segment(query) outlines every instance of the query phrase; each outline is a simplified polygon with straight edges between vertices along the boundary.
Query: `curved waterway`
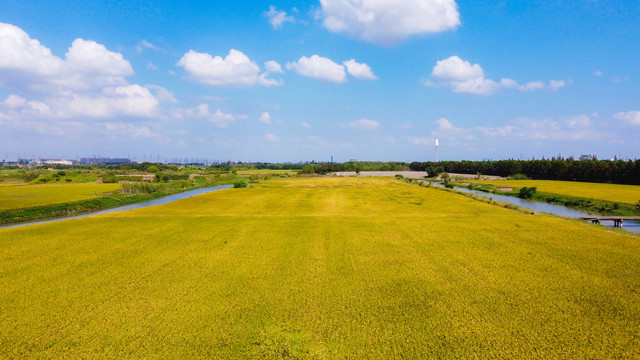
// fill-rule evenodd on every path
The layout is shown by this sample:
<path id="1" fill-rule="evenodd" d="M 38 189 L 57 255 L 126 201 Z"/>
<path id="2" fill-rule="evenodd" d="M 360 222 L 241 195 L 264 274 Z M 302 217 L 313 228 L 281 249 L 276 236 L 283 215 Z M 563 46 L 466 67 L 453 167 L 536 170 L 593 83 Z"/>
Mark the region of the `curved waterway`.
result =
<path id="1" fill-rule="evenodd" d="M 123 211 L 143 208 L 165 204 L 173 202 L 195 196 L 219 190 L 231 188 L 234 185 L 219 185 L 219 186 L 200 188 L 179 193 L 141 203 L 132 204 L 100 211 L 88 213 L 72 216 L 52 219 L 39 221 L 22 223 L 13 225 L 1 226 L 0 229 L 4 229 L 20 227 L 46 223 L 49 223 L 92 216 L 102 214 Z"/>
<path id="2" fill-rule="evenodd" d="M 483 196 L 483 197 L 516 205 L 539 212 L 543 212 L 573 218 L 595 215 L 602 215 L 596 212 L 590 212 L 574 209 L 561 205 L 552 204 L 509 196 L 493 194 L 475 190 L 471 190 L 464 187 L 455 187 L 455 190 L 476 195 Z M 636 233 L 640 233 L 640 223 L 635 221 L 625 221 L 623 224 L 623 229 L 630 232 Z M 613 227 L 613 221 L 602 221 L 602 225 L 610 227 Z M 443 187 L 442 183 L 433 182 L 432 184 L 434 185 Z"/>

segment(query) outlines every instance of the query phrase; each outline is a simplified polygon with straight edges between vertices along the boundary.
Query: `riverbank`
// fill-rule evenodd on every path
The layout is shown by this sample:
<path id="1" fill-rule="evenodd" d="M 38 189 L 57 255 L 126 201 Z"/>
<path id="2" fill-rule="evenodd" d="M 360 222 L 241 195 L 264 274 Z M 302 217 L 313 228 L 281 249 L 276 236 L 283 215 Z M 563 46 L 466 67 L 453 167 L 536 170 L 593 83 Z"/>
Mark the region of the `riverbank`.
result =
<path id="1" fill-rule="evenodd" d="M 493 205 L 527 214 L 536 214 L 544 213 L 566 219 L 579 219 L 589 217 L 599 217 L 603 215 L 595 211 L 588 211 L 572 208 L 558 204 L 553 204 L 532 199 L 525 199 L 515 196 L 509 196 L 495 193 L 485 192 L 476 189 L 472 190 L 467 186 L 455 186 L 450 182 L 450 188 L 445 186 L 438 182 L 430 183 L 421 182 L 420 185 L 426 187 L 432 187 L 438 190 L 442 191 L 455 193 L 479 201 Z M 630 221 L 624 221 L 623 231 L 640 234 L 640 223 L 634 219 Z M 602 219 L 601 225 L 608 227 L 618 227 L 613 219 L 605 219 Z M 624 215 L 611 216 L 612 217 L 628 217 Z"/>
<path id="2" fill-rule="evenodd" d="M 114 191 L 102 197 L 72 202 L 52 204 L 19 209 L 13 209 L 0 211 L 0 226 L 4 226 L 31 222 L 65 218 L 116 208 L 129 205 L 142 203 L 185 192 L 202 188 L 211 187 L 221 185 L 233 185 L 235 180 L 227 181 L 205 182 L 190 183 L 193 185 L 189 185 L 183 181 L 178 184 L 165 183 L 159 184 L 140 184 L 144 189 L 136 189 L 136 184 L 128 184 L 121 190 Z"/>
<path id="3" fill-rule="evenodd" d="M 627 216 L 640 216 L 640 209 L 637 205 L 621 202 L 590 198 L 535 191 L 529 199 L 550 204 L 565 206 L 574 209 L 592 213 L 598 213 L 604 215 Z M 503 184 L 495 184 L 471 182 L 471 183 L 452 182 L 454 186 L 467 188 L 471 190 L 481 191 L 487 193 L 514 197 L 518 197 L 522 187 L 513 186 L 513 182 L 510 182 L 507 187 Z M 576 185 L 581 185 L 581 183 L 576 183 Z"/>

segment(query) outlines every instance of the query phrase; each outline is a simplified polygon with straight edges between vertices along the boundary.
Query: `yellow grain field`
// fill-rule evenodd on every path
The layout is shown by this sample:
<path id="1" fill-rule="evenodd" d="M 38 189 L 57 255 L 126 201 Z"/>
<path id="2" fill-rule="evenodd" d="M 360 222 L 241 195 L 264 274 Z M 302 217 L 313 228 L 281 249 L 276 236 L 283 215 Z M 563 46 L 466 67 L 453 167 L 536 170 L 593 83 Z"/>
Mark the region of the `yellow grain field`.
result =
<path id="1" fill-rule="evenodd" d="M 634 204 L 640 201 L 640 186 L 634 185 L 605 184 L 599 183 L 592 183 L 545 180 L 489 180 L 475 181 L 474 179 L 473 183 L 485 183 L 507 188 L 536 187 L 538 192 L 592 199 L 631 204 Z"/>
<path id="2" fill-rule="evenodd" d="M 71 184 L 51 184 L 35 185 L 13 184 L 3 184 L 0 187 L 0 210 L 19 209 L 37 206 L 79 201 L 100 197 L 101 194 L 119 189 L 123 185 L 115 184 L 77 183 Z"/>
<path id="3" fill-rule="evenodd" d="M 249 359 L 298 358 L 305 359 L 554 358 L 640 358 L 640 241 L 639 237 L 557 217 L 527 215 L 482 203 L 456 194 L 388 179 L 356 178 L 309 178 L 266 181 L 248 188 L 223 190 L 161 206 L 22 228 L 0 230 L 0 358 L 164 358 Z"/>

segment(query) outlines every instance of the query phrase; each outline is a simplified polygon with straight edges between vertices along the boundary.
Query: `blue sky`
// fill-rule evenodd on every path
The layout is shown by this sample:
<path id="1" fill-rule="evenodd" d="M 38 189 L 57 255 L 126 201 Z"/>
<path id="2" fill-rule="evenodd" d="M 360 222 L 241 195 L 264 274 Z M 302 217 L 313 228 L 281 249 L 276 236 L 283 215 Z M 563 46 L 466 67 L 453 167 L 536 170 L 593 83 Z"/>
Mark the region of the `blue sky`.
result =
<path id="1" fill-rule="evenodd" d="M 178 3 L 171 1 L 4 1 L 0 5 L 0 149 L 3 158 L 19 154 L 71 158 L 96 155 L 142 159 L 206 158 L 212 160 L 284 162 L 337 160 L 421 161 L 434 160 L 434 139 L 439 138 L 441 160 L 527 158 L 595 154 L 601 158 L 638 158 L 640 150 L 640 1 L 581 0 L 565 1 L 344 0 L 249 2 L 201 1 Z"/>

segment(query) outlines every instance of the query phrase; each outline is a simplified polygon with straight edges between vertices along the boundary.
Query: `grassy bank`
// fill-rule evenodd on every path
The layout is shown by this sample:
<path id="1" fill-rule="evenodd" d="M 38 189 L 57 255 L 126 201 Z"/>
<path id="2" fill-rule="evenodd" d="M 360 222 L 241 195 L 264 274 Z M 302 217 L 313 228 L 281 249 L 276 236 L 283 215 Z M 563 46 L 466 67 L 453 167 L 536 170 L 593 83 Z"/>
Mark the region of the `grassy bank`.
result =
<path id="1" fill-rule="evenodd" d="M 486 180 L 482 181 L 475 180 L 464 183 L 458 183 L 457 185 L 484 192 L 517 197 L 521 188 L 528 187 L 536 187 L 536 191 L 530 199 L 545 202 L 593 212 L 597 212 L 606 215 L 635 216 L 640 215 L 640 186 L 556 181 L 520 180 Z"/>
<path id="2" fill-rule="evenodd" d="M 306 178 L 264 181 L 249 188 L 220 191 L 156 207 L 23 228 L 0 230 L 0 358 L 217 358 L 221 359 L 278 358 L 340 359 L 347 358 L 639 358 L 640 340 L 636 332 L 640 323 L 640 238 L 608 231 L 597 226 L 543 215 L 532 216 L 492 206 L 452 193 L 403 183 L 392 179 L 334 178 Z"/>
<path id="3" fill-rule="evenodd" d="M 98 184 L 94 183 L 84 184 L 79 184 L 50 184 L 38 185 L 16 184 L 2 184 L 0 187 L 0 211 L 18 209 L 73 202 L 80 202 L 85 200 L 94 199 L 122 188 L 121 184 Z"/>
<path id="4" fill-rule="evenodd" d="M 71 216 L 143 202 L 178 193 L 199 188 L 227 184 L 232 184 L 235 180 L 230 179 L 217 181 L 176 181 L 165 183 L 137 183 L 115 184 L 86 184 L 42 185 L 24 185 L 8 187 L 0 187 L 0 191 L 7 189 L 12 194 L 17 192 L 24 193 L 37 193 L 47 192 L 49 196 L 39 196 L 35 199 L 46 204 L 45 205 L 35 206 L 24 206 L 33 202 L 31 201 L 24 202 L 22 197 L 14 197 L 6 210 L 0 210 L 0 225 L 6 225 Z M 84 193 L 88 188 L 105 190 L 112 188 L 113 192 L 89 195 Z M 89 197 L 85 200 L 73 201 L 68 200 L 84 196 Z"/>

